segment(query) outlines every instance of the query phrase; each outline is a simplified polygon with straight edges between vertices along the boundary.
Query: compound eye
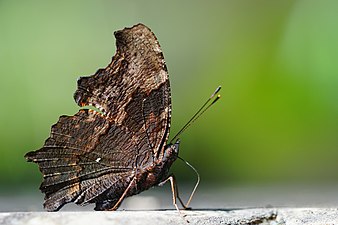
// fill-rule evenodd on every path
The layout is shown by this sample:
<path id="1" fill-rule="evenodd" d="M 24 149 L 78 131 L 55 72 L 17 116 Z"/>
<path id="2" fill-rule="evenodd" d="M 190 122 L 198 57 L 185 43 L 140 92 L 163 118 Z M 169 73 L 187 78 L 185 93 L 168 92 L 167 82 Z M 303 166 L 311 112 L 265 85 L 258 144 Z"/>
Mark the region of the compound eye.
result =
<path id="1" fill-rule="evenodd" d="M 180 140 L 178 139 L 174 145 L 172 145 L 172 148 L 174 152 L 178 155 L 179 149 Z"/>

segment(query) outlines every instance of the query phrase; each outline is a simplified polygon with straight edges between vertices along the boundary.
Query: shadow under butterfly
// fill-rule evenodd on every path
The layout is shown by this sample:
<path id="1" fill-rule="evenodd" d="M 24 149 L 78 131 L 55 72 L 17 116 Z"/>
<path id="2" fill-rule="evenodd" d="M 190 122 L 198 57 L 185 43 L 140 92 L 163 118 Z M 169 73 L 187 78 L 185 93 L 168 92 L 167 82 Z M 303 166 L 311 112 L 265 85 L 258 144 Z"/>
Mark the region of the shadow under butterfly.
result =
<path id="1" fill-rule="evenodd" d="M 163 185 L 166 181 L 170 181 L 173 195 L 173 203 L 178 211 L 177 198 L 184 208 L 187 208 L 199 182 L 199 177 L 186 205 L 180 199 L 174 175 L 168 173 L 172 164 L 179 156 L 179 135 L 214 103 L 221 97 L 217 94 L 221 87 L 218 87 L 208 100 L 183 128 L 168 143 L 171 113 L 171 101 L 168 74 L 161 48 L 155 36 L 148 27 L 142 24 L 138 24 L 132 27 L 115 32 L 117 50 L 110 64 L 104 69 L 99 69 L 94 75 L 86 77 L 80 77 L 78 81 L 78 87 L 74 95 L 75 100 L 80 107 L 92 106 L 97 110 L 81 109 L 74 116 L 61 116 L 56 124 L 52 126 L 50 136 L 41 149 L 29 152 L 24 156 L 28 161 L 37 163 L 44 179 L 39 189 L 45 194 L 44 208 L 49 211 L 56 211 L 71 201 L 79 205 L 95 203 L 95 210 L 116 210 L 124 198 L 137 194 L 154 186 Z M 183 160 L 187 164 L 198 174 L 196 170 L 187 162 Z"/>

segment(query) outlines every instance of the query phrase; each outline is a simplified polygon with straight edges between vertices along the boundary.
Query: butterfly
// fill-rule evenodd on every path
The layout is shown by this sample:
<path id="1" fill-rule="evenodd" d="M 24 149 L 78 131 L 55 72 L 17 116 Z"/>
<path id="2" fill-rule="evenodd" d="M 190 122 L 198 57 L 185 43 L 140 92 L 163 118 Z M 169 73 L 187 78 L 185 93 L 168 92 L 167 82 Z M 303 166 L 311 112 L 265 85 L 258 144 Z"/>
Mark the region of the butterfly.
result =
<path id="1" fill-rule="evenodd" d="M 171 111 L 171 104 L 170 87 L 167 69 L 162 51 L 155 35 L 149 28 L 142 24 L 137 24 L 132 27 L 114 32 L 116 40 L 116 52 L 110 64 L 105 69 L 100 69 L 93 75 L 79 78 L 77 82 L 77 89 L 74 95 L 75 102 L 82 107 L 91 106 L 95 109 L 81 109 L 73 116 L 61 116 L 56 124 L 52 125 L 50 136 L 45 142 L 42 148 L 26 153 L 25 158 L 30 162 L 37 163 L 44 179 L 39 189 L 45 194 L 44 207 L 47 211 L 57 211 L 68 203 L 73 202 L 79 205 L 85 205 L 95 203 L 95 210 L 116 210 L 125 198 L 139 193 L 154 186 L 161 185 L 169 180 L 173 191 L 173 201 L 177 210 L 176 197 L 180 200 L 184 208 L 188 208 L 179 198 L 174 175 L 169 174 L 169 170 L 174 161 L 178 158 L 179 148 L 179 138 L 173 143 L 167 143 L 170 129 Z"/>
<path id="2" fill-rule="evenodd" d="M 160 46 L 155 36 L 147 26 L 139 24 L 132 27 L 115 32 L 117 50 L 110 64 L 104 69 L 99 69 L 94 75 L 87 77 L 81 77 L 78 81 L 78 87 L 74 95 L 74 99 L 79 106 L 94 106 L 97 110 L 80 109 L 74 116 L 61 116 L 56 124 L 52 126 L 50 136 L 41 149 L 27 153 L 25 157 L 30 161 L 37 163 L 43 175 L 43 181 L 39 189 L 45 194 L 44 208 L 49 211 L 57 211 L 64 205 L 71 202 L 81 205 L 92 203 L 96 204 L 95 210 L 116 210 L 124 198 L 141 192 L 160 183 L 167 178 L 170 166 L 176 160 L 178 153 L 178 143 L 166 145 L 169 133 L 171 112 L 170 88 L 167 69 Z"/>

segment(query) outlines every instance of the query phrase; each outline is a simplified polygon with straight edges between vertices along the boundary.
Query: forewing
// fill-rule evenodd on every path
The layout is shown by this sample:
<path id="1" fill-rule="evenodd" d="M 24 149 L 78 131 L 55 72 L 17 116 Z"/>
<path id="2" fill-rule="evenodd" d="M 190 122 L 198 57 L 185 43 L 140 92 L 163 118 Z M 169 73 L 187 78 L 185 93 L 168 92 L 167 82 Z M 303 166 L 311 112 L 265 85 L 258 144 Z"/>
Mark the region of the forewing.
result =
<path id="1" fill-rule="evenodd" d="M 115 32 L 117 50 L 110 64 L 104 69 L 98 70 L 94 75 L 87 77 L 81 77 L 78 81 L 78 88 L 74 95 L 75 100 L 81 106 L 88 105 L 92 105 L 99 109 L 110 119 L 116 123 L 124 126 L 131 131 L 137 133 L 147 132 L 148 136 L 149 142 L 154 154 L 157 154 L 167 139 L 169 131 L 170 115 L 170 95 L 168 75 L 163 55 L 159 44 L 155 36 L 150 29 L 140 23 L 131 28 L 126 28 L 120 31 Z"/>

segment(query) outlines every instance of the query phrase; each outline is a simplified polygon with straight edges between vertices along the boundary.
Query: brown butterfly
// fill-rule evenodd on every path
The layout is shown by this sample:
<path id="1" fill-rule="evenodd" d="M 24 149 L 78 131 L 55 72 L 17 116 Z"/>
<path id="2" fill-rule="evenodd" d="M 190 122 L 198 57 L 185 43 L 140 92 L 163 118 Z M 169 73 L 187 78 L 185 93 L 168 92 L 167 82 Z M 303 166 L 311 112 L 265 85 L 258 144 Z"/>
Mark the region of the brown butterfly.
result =
<path id="1" fill-rule="evenodd" d="M 179 198 L 174 176 L 169 173 L 169 169 L 174 161 L 178 158 L 179 146 L 179 140 L 167 144 L 169 133 L 171 113 L 171 101 L 168 74 L 161 48 L 155 36 L 147 26 L 139 24 L 132 27 L 115 32 L 117 50 L 110 64 L 104 69 L 99 69 L 93 76 L 81 77 L 78 81 L 78 87 L 74 95 L 75 100 L 79 106 L 92 106 L 97 110 L 81 109 L 74 116 L 61 116 L 58 122 L 52 126 L 50 136 L 41 149 L 27 153 L 25 157 L 29 161 L 37 163 L 43 175 L 43 181 L 39 189 L 45 194 L 44 208 L 49 211 L 57 211 L 67 203 L 72 202 L 81 205 L 96 203 L 95 210 L 116 210 L 125 197 L 131 196 L 170 180 L 173 193 L 174 204 L 177 209 L 176 198 L 180 200 L 184 208 L 188 207 Z"/>

